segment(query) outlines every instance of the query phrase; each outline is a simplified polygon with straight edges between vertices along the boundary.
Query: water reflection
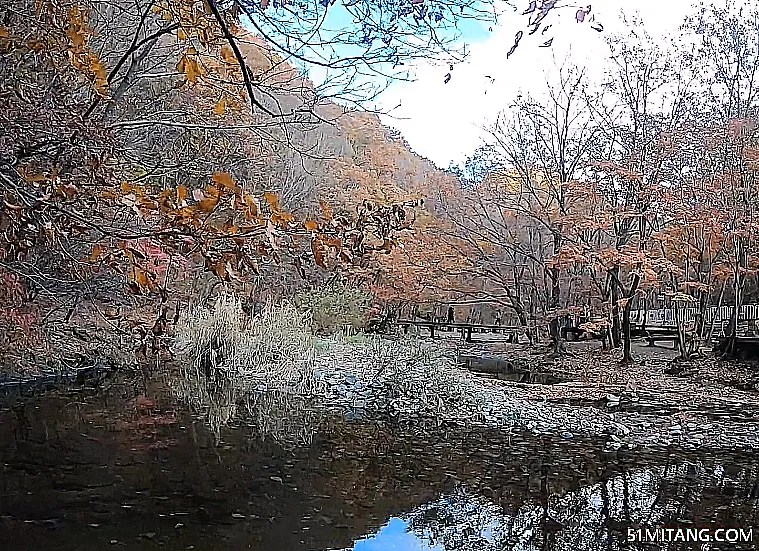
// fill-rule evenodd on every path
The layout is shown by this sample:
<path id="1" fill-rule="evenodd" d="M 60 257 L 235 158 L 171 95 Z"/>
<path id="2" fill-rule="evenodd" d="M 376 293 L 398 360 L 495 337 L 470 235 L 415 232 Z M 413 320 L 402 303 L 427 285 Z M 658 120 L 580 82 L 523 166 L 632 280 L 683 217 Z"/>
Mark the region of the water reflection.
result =
<path id="1" fill-rule="evenodd" d="M 263 435 L 265 419 L 254 419 L 233 394 L 216 404 L 228 404 L 209 415 L 212 402 L 197 402 L 190 413 L 171 385 L 172 379 L 164 375 L 145 381 L 118 378 L 97 389 L 65 391 L 15 399 L 0 405 L 0 549 L 12 540 L 14 549 L 143 549 L 159 546 L 172 549 L 291 551 L 340 550 L 488 551 L 501 549 L 553 551 L 639 549 L 624 542 L 625 528 L 634 523 L 757 527 L 758 467 L 753 455 L 662 450 L 631 455 L 603 454 L 603 442 L 557 439 L 449 428 L 414 430 L 322 418 L 307 445 L 292 446 Z"/>
<path id="2" fill-rule="evenodd" d="M 394 518 L 373 536 L 356 542 L 353 551 L 380 550 L 488 551 L 513 550 L 608 550 L 637 548 L 626 541 L 626 526 L 678 526 L 755 528 L 752 523 L 757 520 L 755 498 L 730 500 L 730 505 L 718 505 L 717 510 L 744 506 L 753 511 L 746 519 L 699 516 L 682 500 L 700 502 L 711 489 L 731 495 L 748 481 L 755 481 L 755 471 L 740 469 L 731 477 L 726 476 L 724 466 L 718 465 L 712 469 L 698 463 L 685 463 L 666 467 L 658 467 L 632 471 L 577 490 L 548 496 L 547 507 L 528 502 L 512 512 L 459 486 L 453 491 L 418 507 L 409 513 Z M 674 481 L 699 481 L 681 491 L 666 496 L 666 491 Z M 730 543 L 725 549 L 755 549 L 754 545 Z"/>
<path id="3" fill-rule="evenodd" d="M 443 548 L 437 545 L 431 545 L 411 532 L 409 522 L 399 518 L 392 518 L 376 535 L 357 541 L 353 547 L 344 551 L 443 551 Z"/>

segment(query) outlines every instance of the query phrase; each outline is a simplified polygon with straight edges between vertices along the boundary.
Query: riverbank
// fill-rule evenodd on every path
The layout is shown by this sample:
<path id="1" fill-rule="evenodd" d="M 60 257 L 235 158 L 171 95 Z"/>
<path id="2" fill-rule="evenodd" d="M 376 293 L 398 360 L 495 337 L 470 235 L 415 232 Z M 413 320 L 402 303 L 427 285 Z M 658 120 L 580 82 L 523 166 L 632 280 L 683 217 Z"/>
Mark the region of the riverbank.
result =
<path id="1" fill-rule="evenodd" d="M 255 419 L 263 433 L 289 439 L 293 426 L 299 429 L 294 442 L 307 443 L 321 411 L 357 419 L 421 428 L 442 425 L 529 432 L 571 440 L 586 437 L 605 439 L 608 452 L 626 448 L 677 446 L 710 449 L 759 449 L 759 375 L 748 365 L 718 363 L 714 358 L 701 358 L 686 364 L 672 362 L 675 354 L 664 349 L 635 346 L 637 363 L 621 367 L 617 352 L 602 351 L 598 342 L 569 343 L 569 354 L 557 357 L 534 347 L 505 343 L 475 344 L 464 348 L 456 340 L 371 336 L 319 336 L 312 333 L 307 318 L 290 306 L 269 306 L 254 321 L 242 313 L 233 299 L 210 308 L 192 310 L 180 321 L 172 349 L 176 359 L 165 364 L 174 373 L 172 385 L 178 399 L 185 402 L 216 430 L 241 414 Z M 63 374 L 58 370 L 5 377 L 0 383 L 3 394 L 33 392 L 93 377 L 100 379 L 113 364 L 96 360 L 90 367 L 82 363 Z M 493 363 L 502 371 L 520 375 L 500 380 L 493 374 L 481 375 L 461 366 L 462 356 Z M 134 362 L 131 367 L 143 369 L 143 363 Z"/>
<path id="2" fill-rule="evenodd" d="M 550 434 L 569 439 L 580 437 L 605 437 L 609 452 L 623 448 L 678 446 L 693 449 L 759 449 L 759 401 L 755 392 L 737 390 L 713 378 L 717 368 L 713 360 L 709 369 L 700 370 L 698 365 L 684 366 L 678 376 L 669 374 L 671 363 L 665 359 L 652 359 L 624 368 L 619 366 L 615 354 L 584 350 L 558 359 L 544 354 L 531 354 L 527 348 L 514 347 L 512 363 L 569 380 L 553 384 L 539 384 L 504 381 L 478 375 L 454 365 L 448 367 L 451 379 L 456 379 L 455 390 L 448 390 L 438 411 L 420 411 L 414 394 L 400 395 L 386 377 L 371 378 L 369 371 L 337 361 L 322 376 L 329 383 L 323 402 L 332 408 L 339 406 L 349 415 L 369 417 L 386 414 L 401 423 L 417 425 L 429 422 L 510 430 L 528 430 L 537 434 Z M 410 365 L 405 377 L 423 382 L 429 375 Z M 437 343 L 428 342 L 426 346 L 441 346 Z M 449 359 L 454 351 L 449 348 L 447 352 Z M 733 366 L 733 372 L 740 373 L 740 368 Z"/>

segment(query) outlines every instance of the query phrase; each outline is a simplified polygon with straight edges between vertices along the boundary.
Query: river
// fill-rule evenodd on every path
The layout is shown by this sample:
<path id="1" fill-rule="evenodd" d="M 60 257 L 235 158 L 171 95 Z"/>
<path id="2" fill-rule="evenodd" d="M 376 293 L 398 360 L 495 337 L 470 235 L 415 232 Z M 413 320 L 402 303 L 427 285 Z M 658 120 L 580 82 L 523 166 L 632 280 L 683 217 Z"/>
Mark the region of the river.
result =
<path id="1" fill-rule="evenodd" d="M 189 411 L 170 389 L 172 381 L 164 377 L 118 375 L 95 387 L 59 389 L 34 395 L 5 397 L 0 406 L 0 548 L 18 550 L 70 550 L 133 549 L 304 551 L 349 550 L 357 551 L 647 549 L 699 549 L 699 543 L 643 544 L 627 542 L 629 530 L 640 526 L 754 529 L 753 540 L 759 540 L 759 460 L 749 454 L 657 449 L 605 452 L 600 441 L 444 427 L 415 427 L 331 418 L 321 420 L 306 446 L 285 446 L 261 435 L 243 414 L 234 414 L 217 430 L 209 430 L 208 418 Z M 710 543 L 707 549 L 755 549 L 753 543 Z"/>

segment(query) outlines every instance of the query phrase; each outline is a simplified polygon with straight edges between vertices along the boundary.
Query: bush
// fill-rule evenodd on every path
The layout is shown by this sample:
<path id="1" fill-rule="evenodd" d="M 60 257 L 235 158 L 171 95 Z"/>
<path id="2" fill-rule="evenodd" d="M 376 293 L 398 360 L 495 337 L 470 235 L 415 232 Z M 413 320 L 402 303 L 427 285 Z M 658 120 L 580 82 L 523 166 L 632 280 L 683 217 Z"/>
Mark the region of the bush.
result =
<path id="1" fill-rule="evenodd" d="M 373 295 L 360 289 L 341 286 L 331 286 L 314 290 L 300 295 L 296 301 L 300 310 L 309 313 L 314 333 L 319 334 L 332 334 L 340 332 L 355 333 L 365 329 Z"/>

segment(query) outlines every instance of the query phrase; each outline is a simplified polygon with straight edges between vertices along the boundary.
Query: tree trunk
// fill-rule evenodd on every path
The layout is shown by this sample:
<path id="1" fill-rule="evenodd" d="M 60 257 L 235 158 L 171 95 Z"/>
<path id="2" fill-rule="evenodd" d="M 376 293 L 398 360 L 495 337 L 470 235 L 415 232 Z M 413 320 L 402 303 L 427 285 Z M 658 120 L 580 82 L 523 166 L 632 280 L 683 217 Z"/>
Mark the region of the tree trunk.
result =
<path id="1" fill-rule="evenodd" d="M 731 314 L 730 322 L 728 332 L 728 336 L 729 340 L 724 353 L 728 356 L 732 356 L 735 351 L 735 342 L 738 335 L 738 327 L 740 310 L 742 303 L 742 295 L 745 276 L 740 275 L 740 273 L 734 273 L 734 303 L 733 310 Z"/>
<path id="2" fill-rule="evenodd" d="M 631 321 L 630 319 L 631 315 L 632 301 L 628 300 L 622 309 L 622 322 L 623 352 L 623 356 L 622 363 L 629 363 L 632 361 L 631 346 Z"/>
<path id="3" fill-rule="evenodd" d="M 719 316 L 723 301 L 725 288 L 726 284 L 724 282 L 719 295 L 718 302 L 715 313 L 712 317 L 710 321 L 709 331 L 706 336 L 705 344 L 707 345 L 711 343 L 715 323 L 718 316 Z"/>
<path id="4" fill-rule="evenodd" d="M 550 301 L 551 319 L 549 323 L 549 333 L 553 347 L 554 354 L 561 354 L 566 351 L 566 347 L 561 337 L 560 322 L 558 311 L 560 303 L 560 272 L 559 268 L 554 267 L 549 270 L 551 281 L 551 294 Z M 554 255 L 559 254 L 562 244 L 562 235 L 556 231 L 553 235 L 553 251 Z"/>
<path id="5" fill-rule="evenodd" d="M 675 302 L 673 309 L 673 316 L 674 314 L 678 339 L 677 344 L 681 359 L 687 360 L 689 356 L 685 341 L 685 331 L 683 325 L 683 317 L 681 314 L 679 302 Z"/>
<path id="6" fill-rule="evenodd" d="M 611 347 L 618 348 L 622 343 L 622 333 L 623 329 L 619 310 L 620 290 L 618 281 L 619 279 L 619 266 L 612 268 L 611 289 L 611 309 L 612 325 L 610 333 Z"/>

